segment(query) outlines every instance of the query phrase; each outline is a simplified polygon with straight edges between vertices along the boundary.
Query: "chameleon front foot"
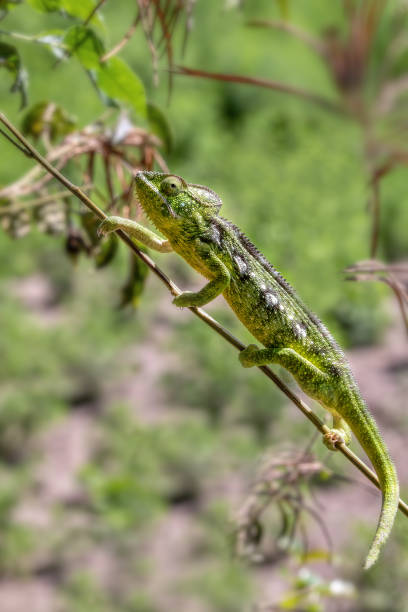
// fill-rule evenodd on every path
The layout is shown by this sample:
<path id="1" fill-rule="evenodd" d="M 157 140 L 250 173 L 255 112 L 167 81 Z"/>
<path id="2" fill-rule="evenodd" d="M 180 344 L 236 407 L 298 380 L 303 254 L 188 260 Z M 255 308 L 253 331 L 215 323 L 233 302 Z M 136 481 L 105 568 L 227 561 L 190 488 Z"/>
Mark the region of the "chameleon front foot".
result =
<path id="1" fill-rule="evenodd" d="M 113 217 L 108 217 L 103 220 L 100 224 L 97 230 L 97 233 L 99 237 L 101 237 L 112 232 L 121 227 L 120 223 L 118 222 L 116 217 L 112 216 Z"/>
<path id="2" fill-rule="evenodd" d="M 246 348 L 239 353 L 239 359 L 242 366 L 246 368 L 252 367 L 257 365 L 256 356 L 259 355 L 259 349 L 257 345 L 253 344 L 249 344 Z"/>
<path id="3" fill-rule="evenodd" d="M 334 451 L 338 450 L 338 446 L 343 443 L 347 444 L 347 440 L 344 431 L 336 429 L 331 429 L 330 431 L 323 435 L 323 442 L 330 451 Z"/>

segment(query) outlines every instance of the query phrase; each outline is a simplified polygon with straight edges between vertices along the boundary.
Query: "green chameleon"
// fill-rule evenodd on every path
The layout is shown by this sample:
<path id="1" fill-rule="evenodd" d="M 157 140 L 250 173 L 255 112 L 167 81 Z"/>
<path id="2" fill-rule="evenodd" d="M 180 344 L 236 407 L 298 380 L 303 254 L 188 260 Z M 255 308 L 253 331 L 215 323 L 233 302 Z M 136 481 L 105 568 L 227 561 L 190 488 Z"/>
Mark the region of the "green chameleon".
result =
<path id="1" fill-rule="evenodd" d="M 154 172 L 139 172 L 135 179 L 137 195 L 146 214 L 166 239 L 160 237 L 132 220 L 113 216 L 103 221 L 99 231 L 103 234 L 120 229 L 146 246 L 161 252 L 176 252 L 209 281 L 202 289 L 196 292 L 186 291 L 174 298 L 173 303 L 180 307 L 201 307 L 222 294 L 237 316 L 264 348 L 251 344 L 239 353 L 239 359 L 244 368 L 274 363 L 287 369 L 307 395 L 316 400 L 333 415 L 333 429 L 323 437 L 325 444 L 333 451 L 341 443 L 349 444 L 352 431 L 369 457 L 377 473 L 382 491 L 382 507 L 376 533 L 365 563 L 365 568 L 369 568 L 375 561 L 391 530 L 399 502 L 399 486 L 395 468 L 373 418 L 369 413 L 343 353 L 323 324 L 302 302 L 291 287 L 239 229 L 230 222 L 219 216 L 221 201 L 218 195 L 207 187 L 187 183 L 178 176 Z"/>

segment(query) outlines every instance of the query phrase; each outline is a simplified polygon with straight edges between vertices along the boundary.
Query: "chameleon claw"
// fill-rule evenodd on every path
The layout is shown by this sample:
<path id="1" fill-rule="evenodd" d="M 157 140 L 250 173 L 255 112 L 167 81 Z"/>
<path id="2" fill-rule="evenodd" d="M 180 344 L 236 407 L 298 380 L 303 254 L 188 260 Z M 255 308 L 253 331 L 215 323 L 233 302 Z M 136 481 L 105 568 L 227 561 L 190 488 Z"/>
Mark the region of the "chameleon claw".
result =
<path id="1" fill-rule="evenodd" d="M 323 435 L 323 442 L 327 448 L 331 451 L 337 451 L 339 445 L 345 443 L 345 440 L 343 436 L 341 431 L 336 429 L 331 429 L 330 431 Z"/>
<path id="2" fill-rule="evenodd" d="M 255 356 L 259 351 L 258 346 L 254 344 L 250 344 L 239 353 L 239 359 L 242 366 L 246 368 L 252 367 L 256 365 Z"/>

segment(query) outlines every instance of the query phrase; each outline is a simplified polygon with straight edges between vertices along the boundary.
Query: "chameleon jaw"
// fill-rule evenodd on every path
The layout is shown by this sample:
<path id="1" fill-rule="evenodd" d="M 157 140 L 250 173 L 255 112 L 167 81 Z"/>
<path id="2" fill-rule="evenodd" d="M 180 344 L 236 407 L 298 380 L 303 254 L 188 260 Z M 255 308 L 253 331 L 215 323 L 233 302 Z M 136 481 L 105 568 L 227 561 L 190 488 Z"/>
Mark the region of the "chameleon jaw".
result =
<path id="1" fill-rule="evenodd" d="M 155 175 L 155 172 L 148 172 L 138 171 L 135 176 L 135 181 L 136 189 L 139 200 L 144 208 L 143 203 L 143 196 L 147 190 L 148 191 L 152 192 L 155 196 L 159 198 L 166 207 L 169 213 L 173 218 L 178 218 L 176 214 L 166 198 L 162 195 L 156 186 L 149 180 L 147 175 Z"/>

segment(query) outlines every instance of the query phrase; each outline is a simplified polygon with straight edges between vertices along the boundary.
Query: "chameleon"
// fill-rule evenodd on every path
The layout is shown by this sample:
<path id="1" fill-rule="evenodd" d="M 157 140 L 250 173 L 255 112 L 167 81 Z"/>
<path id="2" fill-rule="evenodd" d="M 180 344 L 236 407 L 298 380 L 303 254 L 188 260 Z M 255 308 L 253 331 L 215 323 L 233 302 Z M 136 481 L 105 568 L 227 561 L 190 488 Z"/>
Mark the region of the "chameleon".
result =
<path id="1" fill-rule="evenodd" d="M 239 360 L 244 368 L 276 363 L 288 371 L 307 395 L 319 403 L 332 415 L 333 427 L 322 438 L 329 450 L 336 450 L 340 444 L 349 444 L 353 433 L 369 458 L 377 474 L 382 492 L 382 505 L 376 531 L 364 565 L 366 570 L 374 564 L 392 528 L 399 501 L 399 485 L 396 470 L 379 430 L 362 397 L 345 355 L 326 327 L 304 303 L 275 267 L 265 258 L 240 229 L 219 214 L 222 201 L 214 191 L 205 186 L 188 183 L 180 176 L 152 171 L 139 171 L 135 176 L 135 185 L 138 199 L 146 215 L 165 239 L 131 219 L 114 216 L 107 217 L 99 227 L 100 236 L 119 229 L 147 247 L 163 253 L 175 252 L 186 260 L 195 270 L 209 281 L 197 292 L 185 291 L 175 297 L 172 302 L 179 307 L 202 307 L 221 294 L 239 319 L 261 345 L 250 344 L 239 353 Z"/>

